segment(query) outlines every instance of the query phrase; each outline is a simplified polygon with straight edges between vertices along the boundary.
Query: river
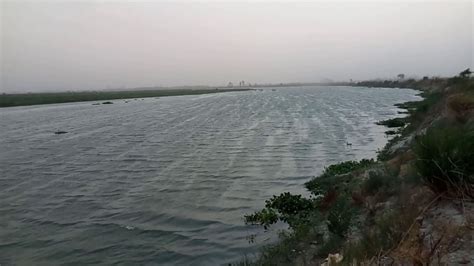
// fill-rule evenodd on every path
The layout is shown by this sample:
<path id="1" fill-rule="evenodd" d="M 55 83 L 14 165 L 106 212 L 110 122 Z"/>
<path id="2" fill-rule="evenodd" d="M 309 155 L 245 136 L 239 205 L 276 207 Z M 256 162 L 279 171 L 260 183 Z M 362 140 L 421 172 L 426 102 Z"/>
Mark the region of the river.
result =
<path id="1" fill-rule="evenodd" d="M 387 129 L 373 123 L 399 115 L 394 104 L 419 99 L 415 90 L 397 89 L 307 86 L 202 95 L 153 98 L 125 101 L 116 99 L 112 105 L 93 105 L 89 102 L 6 108 L 0 109 L 0 265 L 20 264 L 51 265 L 67 264 L 174 265 L 217 265 L 238 260 L 247 254 L 252 254 L 261 246 L 273 240 L 259 228 L 244 225 L 243 215 L 262 208 L 265 199 L 282 192 L 305 193 L 303 184 L 323 170 L 324 166 L 341 161 L 375 157 L 377 152 L 388 141 L 384 134 Z M 256 241 L 250 243 L 248 237 L 257 233 Z M 69 133 L 56 135 L 58 129 Z"/>

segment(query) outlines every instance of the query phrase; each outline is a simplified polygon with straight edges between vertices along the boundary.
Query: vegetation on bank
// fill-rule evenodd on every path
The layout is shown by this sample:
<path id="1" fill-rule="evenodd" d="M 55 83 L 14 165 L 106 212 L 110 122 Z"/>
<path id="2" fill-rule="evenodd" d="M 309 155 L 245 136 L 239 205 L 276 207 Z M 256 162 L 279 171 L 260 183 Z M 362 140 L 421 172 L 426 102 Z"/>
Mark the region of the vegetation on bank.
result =
<path id="1" fill-rule="evenodd" d="M 107 100 L 122 99 L 174 96 L 187 95 L 193 95 L 236 91 L 249 90 L 247 89 L 213 89 L 209 88 L 207 89 L 170 89 L 148 90 L 111 91 L 89 91 L 67 92 L 35 93 L 9 94 L 0 94 L 0 107 L 24 106 L 31 105 L 62 103 L 74 102 Z"/>
<path id="2" fill-rule="evenodd" d="M 280 233 L 280 242 L 264 248 L 256 259 L 242 261 L 239 265 L 318 265 L 331 253 L 342 253 L 342 263 L 347 265 L 397 263 L 429 264 L 436 259 L 440 262 L 443 256 L 442 252 L 449 252 L 444 246 L 452 245 L 457 239 L 442 235 L 428 251 L 424 250 L 423 241 L 412 241 L 413 229 L 424 212 L 440 198 L 446 196 L 457 199 L 474 198 L 474 96 L 474 83 L 465 70 L 457 77 L 446 79 L 407 80 L 404 84 L 397 83 L 397 87 L 408 87 L 421 89 L 423 101 L 403 103 L 397 106 L 407 110 L 408 116 L 377 123 L 395 129 L 391 132 L 394 136 L 379 153 L 377 160 L 347 161 L 327 167 L 321 175 L 307 182 L 306 187 L 311 193 L 311 197 L 283 193 L 268 200 L 262 210 L 245 216 L 246 223 L 268 227 L 278 222 L 288 223 L 289 229 Z"/>
<path id="3" fill-rule="evenodd" d="M 414 147 L 414 151 L 417 156 L 416 166 L 425 184 L 438 193 L 448 193 L 465 197 L 474 198 L 474 192 L 473 188 L 474 182 L 474 127 L 472 124 L 460 125 L 439 125 L 428 129 L 424 135 L 419 136 Z"/>

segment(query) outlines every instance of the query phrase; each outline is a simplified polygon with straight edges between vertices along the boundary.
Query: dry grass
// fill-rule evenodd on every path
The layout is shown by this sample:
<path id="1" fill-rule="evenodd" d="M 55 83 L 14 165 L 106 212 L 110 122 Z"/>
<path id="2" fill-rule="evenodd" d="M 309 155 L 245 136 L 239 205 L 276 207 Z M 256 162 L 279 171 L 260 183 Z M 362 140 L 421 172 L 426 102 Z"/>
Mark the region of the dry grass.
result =
<path id="1" fill-rule="evenodd" d="M 454 113 L 455 119 L 459 122 L 463 123 L 467 122 L 469 118 L 474 111 L 474 93 L 469 93 L 465 92 L 467 93 L 458 93 L 450 96 L 447 100 L 447 105 Z"/>
<path id="2" fill-rule="evenodd" d="M 399 244 L 401 245 L 390 254 L 397 261 L 405 261 L 409 259 L 413 265 L 447 265 L 454 262 L 447 259 L 447 255 L 460 250 L 465 249 L 469 252 L 470 248 L 465 246 L 470 239 L 468 239 L 472 233 L 472 229 L 466 224 L 458 224 L 454 223 L 445 217 L 440 216 L 433 219 L 431 227 L 427 229 L 422 227 L 422 218 L 417 222 L 415 227 L 411 228 L 410 235 Z M 460 261 L 464 260 L 461 256 Z"/>

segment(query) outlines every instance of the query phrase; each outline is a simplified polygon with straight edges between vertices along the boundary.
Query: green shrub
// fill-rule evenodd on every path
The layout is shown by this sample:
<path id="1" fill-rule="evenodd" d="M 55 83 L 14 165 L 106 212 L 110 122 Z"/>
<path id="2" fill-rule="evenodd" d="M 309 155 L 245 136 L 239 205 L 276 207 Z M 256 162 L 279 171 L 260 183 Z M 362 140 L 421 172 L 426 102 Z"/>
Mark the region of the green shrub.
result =
<path id="1" fill-rule="evenodd" d="M 265 229 L 269 226 L 279 221 L 279 220 L 288 223 L 292 227 L 305 220 L 304 218 L 308 216 L 311 210 L 313 210 L 315 205 L 312 199 L 303 198 L 301 195 L 294 195 L 286 191 L 278 196 L 273 196 L 270 200 L 266 200 L 265 208 L 253 214 L 245 215 L 245 222 L 248 224 L 258 224 L 263 225 Z"/>
<path id="2" fill-rule="evenodd" d="M 473 198 L 474 170 L 474 131 L 472 126 L 466 125 L 467 126 L 445 127 L 433 127 L 427 130 L 427 133 L 417 138 L 416 144 L 414 150 L 417 157 L 416 167 L 425 183 L 437 192 L 453 192 L 467 195 Z"/>
<path id="3" fill-rule="evenodd" d="M 335 176 L 347 174 L 355 170 L 362 169 L 374 164 L 376 162 L 372 159 L 363 159 L 359 161 L 347 161 L 336 164 L 331 165 L 325 168 L 322 174 L 305 183 L 306 188 L 314 194 L 323 194 L 330 190 L 334 185 L 340 184 L 342 180 L 336 180 Z"/>
<path id="4" fill-rule="evenodd" d="M 324 178 L 325 177 L 332 176 L 349 173 L 350 172 L 354 170 L 366 167 L 374 163 L 374 159 L 363 159 L 359 161 L 347 161 L 336 164 L 331 165 L 328 167 L 326 167 L 322 175 L 318 177 Z"/>
<path id="5" fill-rule="evenodd" d="M 263 247 L 258 256 L 253 261 L 243 260 L 246 264 L 242 264 L 242 261 L 238 265 L 293 265 L 295 258 L 299 255 L 298 251 L 303 250 L 307 250 L 315 241 L 322 242 L 323 240 L 323 235 L 320 224 L 323 220 L 321 216 L 318 212 L 312 212 L 306 223 L 301 223 L 293 227 L 292 230 L 284 230 L 279 233 L 279 242 Z"/>
<path id="6" fill-rule="evenodd" d="M 352 217 L 354 213 L 354 210 L 350 203 L 348 199 L 341 197 L 336 202 L 329 212 L 327 219 L 327 225 L 329 232 L 334 234 L 343 238 L 345 237 L 348 231 L 351 224 Z"/>
<path id="7" fill-rule="evenodd" d="M 266 229 L 271 225 L 279 221 L 279 217 L 276 211 L 272 209 L 265 208 L 260 211 L 247 215 L 244 216 L 246 225 L 247 224 L 258 224 L 262 225 Z"/>

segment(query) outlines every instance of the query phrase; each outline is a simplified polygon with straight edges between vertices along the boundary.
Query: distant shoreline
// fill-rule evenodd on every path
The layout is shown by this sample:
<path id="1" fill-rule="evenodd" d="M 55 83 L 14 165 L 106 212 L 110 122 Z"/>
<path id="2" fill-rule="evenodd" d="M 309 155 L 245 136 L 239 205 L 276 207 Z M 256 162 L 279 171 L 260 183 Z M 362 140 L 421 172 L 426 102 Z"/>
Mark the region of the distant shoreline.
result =
<path id="1" fill-rule="evenodd" d="M 293 87 L 316 86 L 339 86 L 362 87 L 400 88 L 413 88 L 414 79 L 401 82 L 384 80 L 386 81 L 341 82 L 319 83 L 295 83 L 253 84 L 250 88 L 249 86 L 237 87 L 205 87 L 193 86 L 181 88 L 166 88 L 146 87 L 122 90 L 88 91 L 47 92 L 29 93 L 6 93 L 0 94 L 0 108 L 37 105 L 65 103 L 93 101 L 104 101 L 122 99 L 128 99 L 171 96 L 194 95 L 240 91 L 246 91 L 264 88 Z"/>
<path id="2" fill-rule="evenodd" d="M 122 99 L 147 98 L 152 97 L 180 96 L 183 95 L 196 95 L 227 92 L 238 91 L 247 91 L 253 89 L 247 88 L 207 88 L 205 89 L 171 89 L 149 90 L 137 90 L 115 91 L 91 91 L 69 92 L 55 92 L 33 93 L 0 94 L 0 108 L 22 106 L 51 104 L 76 102 L 97 101 L 104 101 Z"/>

